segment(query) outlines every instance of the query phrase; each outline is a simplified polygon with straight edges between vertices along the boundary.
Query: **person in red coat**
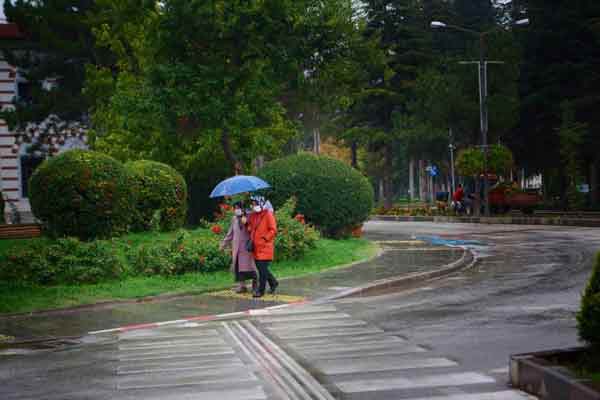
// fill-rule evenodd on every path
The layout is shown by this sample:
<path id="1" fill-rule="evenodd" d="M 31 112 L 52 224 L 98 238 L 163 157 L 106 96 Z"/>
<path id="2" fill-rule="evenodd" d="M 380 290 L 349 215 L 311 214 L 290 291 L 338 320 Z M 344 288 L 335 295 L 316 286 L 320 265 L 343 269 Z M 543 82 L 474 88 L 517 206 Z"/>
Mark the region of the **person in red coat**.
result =
<path id="1" fill-rule="evenodd" d="M 254 198 L 252 201 L 252 212 L 248 222 L 250 235 L 253 245 L 253 252 L 255 263 L 259 273 L 259 281 L 258 286 L 252 297 L 262 297 L 265 292 L 267 282 L 269 283 L 270 293 L 274 293 L 278 285 L 278 281 L 270 271 L 269 267 L 274 258 L 274 245 L 277 232 L 277 227 L 274 213 L 265 207 L 266 203 L 262 198 Z"/>

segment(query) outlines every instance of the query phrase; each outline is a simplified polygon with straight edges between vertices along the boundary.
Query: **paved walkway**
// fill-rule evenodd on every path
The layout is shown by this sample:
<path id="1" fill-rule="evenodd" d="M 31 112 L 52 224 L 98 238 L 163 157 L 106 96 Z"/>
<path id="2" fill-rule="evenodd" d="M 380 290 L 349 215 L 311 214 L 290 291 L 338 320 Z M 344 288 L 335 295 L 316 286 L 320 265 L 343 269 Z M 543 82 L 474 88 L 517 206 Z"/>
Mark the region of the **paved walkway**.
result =
<path id="1" fill-rule="evenodd" d="M 203 315 L 221 314 L 262 308 L 305 299 L 310 300 L 326 297 L 344 290 L 379 279 L 437 269 L 460 258 L 462 254 L 462 249 L 436 246 L 413 240 L 382 242 L 385 252 L 377 259 L 350 267 L 302 277 L 282 280 L 276 296 L 266 296 L 261 300 L 253 299 L 250 294 L 236 295 L 229 291 L 196 296 L 184 296 L 166 300 L 132 303 L 115 304 L 87 309 L 71 310 L 46 314 L 24 315 L 13 317 L 0 317 L 0 334 L 25 339 L 58 336 L 78 336 L 93 331 L 130 325 L 181 319 Z"/>

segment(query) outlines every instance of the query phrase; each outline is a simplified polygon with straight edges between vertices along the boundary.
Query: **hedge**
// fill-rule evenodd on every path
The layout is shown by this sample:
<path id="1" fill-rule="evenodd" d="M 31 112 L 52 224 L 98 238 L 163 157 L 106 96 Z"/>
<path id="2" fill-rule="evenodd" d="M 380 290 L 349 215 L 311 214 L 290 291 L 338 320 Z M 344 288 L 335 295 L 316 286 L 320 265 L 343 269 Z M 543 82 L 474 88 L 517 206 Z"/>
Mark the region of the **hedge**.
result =
<path id="1" fill-rule="evenodd" d="M 185 179 L 173 168 L 168 165 L 154 161 L 140 160 L 125 164 L 131 176 L 136 203 L 133 225 L 134 230 L 142 231 L 151 229 L 153 224 L 153 217 L 158 216 L 157 224 L 159 229 L 163 231 L 171 231 L 182 227 L 185 222 L 187 210 L 187 187 Z"/>
<path id="2" fill-rule="evenodd" d="M 33 213 L 43 223 L 46 233 L 55 237 L 73 236 L 85 240 L 100 238 L 107 238 L 127 232 L 134 209 L 134 201 L 128 172 L 120 162 L 109 156 L 96 152 L 81 150 L 72 150 L 46 160 L 36 170 L 30 179 L 30 200 Z"/>
<path id="3" fill-rule="evenodd" d="M 309 223 L 315 224 L 326 236 L 337 236 L 349 234 L 354 227 L 363 223 L 368 217 L 373 206 L 374 198 L 373 190 L 367 179 L 356 170 L 341 161 L 308 153 L 302 153 L 277 160 L 267 163 L 264 168 L 260 170 L 258 175 L 271 184 L 272 188 L 268 194 L 269 198 L 276 208 L 282 206 L 286 200 L 292 197 L 297 197 L 297 212 L 303 214 Z"/>
<path id="4" fill-rule="evenodd" d="M 592 274 L 582 297 L 581 304 L 581 308 L 577 315 L 578 329 L 579 335 L 582 340 L 588 343 L 600 354 L 600 252 L 596 257 L 595 263 Z"/>

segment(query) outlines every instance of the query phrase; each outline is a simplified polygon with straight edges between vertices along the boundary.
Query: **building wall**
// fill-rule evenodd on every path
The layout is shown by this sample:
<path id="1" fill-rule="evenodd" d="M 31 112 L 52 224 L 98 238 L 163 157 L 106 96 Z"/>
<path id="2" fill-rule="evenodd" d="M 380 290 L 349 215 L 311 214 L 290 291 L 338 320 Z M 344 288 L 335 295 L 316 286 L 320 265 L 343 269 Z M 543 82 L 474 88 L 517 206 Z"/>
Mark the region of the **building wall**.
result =
<path id="1" fill-rule="evenodd" d="M 16 203 L 20 211 L 25 212 L 31 211 L 27 199 L 23 199 L 20 192 L 19 169 L 19 158 L 18 154 L 14 154 L 12 149 L 15 141 L 15 137 L 8 129 L 6 122 L 0 119 L 0 168 L 1 182 L 0 180 L 2 194 L 5 199 Z M 0 60 L 0 108 L 5 109 L 12 106 L 11 103 L 16 94 L 16 72 L 15 68 L 9 65 L 4 61 Z"/>

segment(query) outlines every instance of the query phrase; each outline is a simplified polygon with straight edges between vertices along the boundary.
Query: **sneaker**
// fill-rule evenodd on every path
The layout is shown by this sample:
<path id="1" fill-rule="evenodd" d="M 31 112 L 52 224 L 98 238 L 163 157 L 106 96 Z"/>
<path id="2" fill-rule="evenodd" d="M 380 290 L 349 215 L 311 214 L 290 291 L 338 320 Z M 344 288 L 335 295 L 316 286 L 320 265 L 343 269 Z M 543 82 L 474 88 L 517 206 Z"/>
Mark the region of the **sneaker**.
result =
<path id="1" fill-rule="evenodd" d="M 274 294 L 276 290 L 279 285 L 279 284 L 277 281 L 274 285 L 270 286 L 269 291 L 270 294 Z"/>
<path id="2" fill-rule="evenodd" d="M 234 291 L 234 292 L 239 294 L 242 293 L 246 293 L 248 291 L 246 287 L 244 286 L 240 286 L 242 287 L 237 287 Z"/>

